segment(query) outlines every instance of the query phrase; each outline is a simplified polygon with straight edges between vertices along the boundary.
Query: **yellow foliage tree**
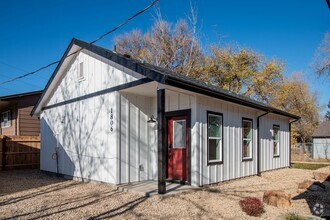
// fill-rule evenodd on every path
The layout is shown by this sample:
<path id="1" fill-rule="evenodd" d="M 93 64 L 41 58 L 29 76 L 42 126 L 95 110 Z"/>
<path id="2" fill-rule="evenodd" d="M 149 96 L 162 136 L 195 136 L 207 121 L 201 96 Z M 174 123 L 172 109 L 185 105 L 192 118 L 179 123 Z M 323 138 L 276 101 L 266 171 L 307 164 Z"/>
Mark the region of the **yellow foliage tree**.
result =
<path id="1" fill-rule="evenodd" d="M 319 115 L 317 105 L 317 97 L 312 95 L 309 90 L 309 86 L 305 82 L 302 77 L 299 73 L 295 73 L 288 80 L 284 80 L 282 84 L 279 85 L 279 89 L 273 94 L 272 100 L 270 100 L 269 104 L 275 107 L 279 108 L 283 110 L 300 116 L 301 118 L 298 122 L 294 123 L 292 129 L 292 141 L 296 140 L 300 142 L 306 142 L 311 141 L 311 137 L 313 132 L 319 121 Z"/>

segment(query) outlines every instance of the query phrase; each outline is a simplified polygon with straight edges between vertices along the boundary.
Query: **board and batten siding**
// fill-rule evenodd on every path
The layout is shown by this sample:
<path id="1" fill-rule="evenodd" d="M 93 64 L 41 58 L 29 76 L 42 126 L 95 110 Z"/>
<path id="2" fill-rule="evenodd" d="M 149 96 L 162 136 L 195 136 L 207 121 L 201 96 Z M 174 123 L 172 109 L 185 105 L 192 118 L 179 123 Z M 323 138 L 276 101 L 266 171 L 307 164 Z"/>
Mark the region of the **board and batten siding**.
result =
<path id="1" fill-rule="evenodd" d="M 147 180 L 157 180 L 158 173 L 157 136 L 157 123 L 146 123 L 152 114 L 157 118 L 157 104 L 156 91 L 150 91 L 151 96 L 142 96 L 134 93 L 134 89 L 113 92 L 86 98 L 86 95 L 143 78 L 141 75 L 92 53 L 84 50 L 75 56 L 64 72 L 46 107 L 40 116 L 41 124 L 41 169 L 80 178 L 118 184 Z M 181 89 L 165 86 L 166 91 L 165 100 L 165 112 L 191 109 L 191 137 L 190 141 L 191 171 L 191 185 L 200 186 L 257 174 L 257 116 L 264 112 L 236 104 L 186 91 Z M 289 166 L 289 124 L 288 118 L 271 114 L 261 117 L 260 126 L 261 150 L 261 171 Z M 207 165 L 207 111 L 223 113 L 223 164 Z M 253 119 L 253 161 L 242 161 L 242 117 Z M 272 129 L 273 124 L 280 125 L 280 157 L 274 158 L 272 153 L 273 147 Z M 79 80 L 79 69 L 82 64 L 84 69 L 84 78 Z M 58 165 L 53 155 L 58 150 Z M 111 132 L 111 114 L 113 113 L 113 129 Z M 78 98 L 73 102 L 62 102 Z"/>
<path id="2" fill-rule="evenodd" d="M 47 171 L 59 173 L 84 179 L 106 182 L 115 184 L 119 182 L 118 177 L 118 169 L 119 160 L 117 151 L 118 141 L 118 135 L 121 129 L 118 105 L 119 92 L 108 93 L 91 97 L 84 97 L 86 95 L 109 88 L 143 78 L 142 76 L 121 66 L 115 64 L 91 52 L 83 50 L 73 60 L 62 75 L 62 77 L 46 106 L 50 106 L 60 103 L 60 105 L 43 110 L 40 116 L 41 124 L 41 169 Z M 83 62 L 84 74 L 84 78 L 79 80 L 79 64 Z M 110 130 L 110 115 L 113 111 L 113 131 Z M 80 100 L 65 104 L 61 102 L 73 99 L 79 97 Z M 58 146 L 58 167 L 54 154 Z"/>
<path id="3" fill-rule="evenodd" d="M 191 184 L 200 186 L 257 174 L 257 117 L 263 113 L 255 109 L 209 97 L 197 95 L 197 120 L 192 125 L 192 132 L 196 137 L 199 142 L 198 144 L 194 143 L 192 146 L 196 147 L 195 154 L 192 158 L 192 167 L 198 167 L 199 175 L 192 175 L 193 179 Z M 262 139 L 261 146 L 261 171 L 280 168 L 289 166 L 289 129 L 288 118 L 271 114 L 261 118 L 260 129 L 260 138 Z M 207 111 L 215 112 L 223 114 L 223 163 L 219 164 L 207 164 Z M 253 139 L 252 160 L 242 161 L 242 122 L 243 118 L 248 118 L 253 120 Z M 280 125 L 280 157 L 274 159 L 272 152 L 273 140 L 269 133 L 272 129 L 273 124 Z"/>
<path id="4" fill-rule="evenodd" d="M 261 172 L 290 166 L 290 150 L 289 135 L 290 137 L 289 130 L 289 118 L 273 114 L 268 114 L 260 119 L 260 145 L 261 168 Z M 279 156 L 274 158 L 273 136 L 273 125 L 280 125 L 279 138 Z"/>
<path id="5" fill-rule="evenodd" d="M 195 181 L 199 183 L 198 185 L 205 185 L 219 182 L 242 177 L 245 176 L 255 175 L 257 172 L 257 140 L 256 119 L 258 111 L 235 104 L 213 98 L 202 96 L 198 96 L 197 113 L 198 118 L 196 124 L 196 131 L 199 142 L 198 148 L 199 156 L 197 163 L 199 167 L 200 173 L 198 180 Z M 207 146 L 208 142 L 207 135 L 207 111 L 217 112 L 223 114 L 223 163 L 218 164 L 207 165 Z M 253 120 L 253 148 L 252 153 L 253 157 L 253 161 L 242 161 L 242 118 L 248 118 Z"/>
<path id="6" fill-rule="evenodd" d="M 120 169 L 118 169 L 118 178 L 120 178 L 119 184 L 147 180 L 158 180 L 157 138 L 157 123 L 147 123 L 151 115 L 157 116 L 157 101 L 156 97 L 146 97 L 137 95 L 130 93 L 120 93 L 120 121 L 121 127 L 119 148 L 120 165 L 119 163 Z M 166 94 L 165 112 L 190 109 L 195 101 L 195 97 L 190 95 L 167 91 Z M 192 169 L 192 173 L 197 173 L 197 171 Z M 192 138 L 194 141 L 195 137 Z"/>

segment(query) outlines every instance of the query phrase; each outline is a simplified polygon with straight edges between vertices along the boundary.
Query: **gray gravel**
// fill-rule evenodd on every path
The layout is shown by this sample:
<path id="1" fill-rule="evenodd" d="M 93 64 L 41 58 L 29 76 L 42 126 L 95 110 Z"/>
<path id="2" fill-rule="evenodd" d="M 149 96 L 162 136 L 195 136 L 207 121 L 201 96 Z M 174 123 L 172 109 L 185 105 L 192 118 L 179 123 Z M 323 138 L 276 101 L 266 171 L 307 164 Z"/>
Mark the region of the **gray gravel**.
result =
<path id="1" fill-rule="evenodd" d="M 109 185 L 100 183 L 85 183 L 53 177 L 36 170 L 30 171 L 10 171 L 0 172 L 0 219 L 102 219 L 106 218 L 131 219 L 167 219 L 171 218 L 188 219 L 257 219 L 248 216 L 240 209 L 238 202 L 243 196 L 254 196 L 262 199 L 264 190 L 278 189 L 283 190 L 295 197 L 290 208 L 285 210 L 270 206 L 265 206 L 265 212 L 260 218 L 265 219 L 275 219 L 289 212 L 294 212 L 304 216 L 311 215 L 312 206 L 317 202 L 330 203 L 325 198 L 330 198 L 329 187 L 327 184 L 327 191 L 321 194 L 301 192 L 297 191 L 297 184 L 312 177 L 312 171 L 295 169 L 283 169 L 265 173 L 260 177 L 255 176 L 231 181 L 214 186 L 203 188 L 203 190 L 167 197 L 158 196 L 146 198 L 130 193 L 119 192 Z M 319 170 L 330 172 L 330 166 Z"/>

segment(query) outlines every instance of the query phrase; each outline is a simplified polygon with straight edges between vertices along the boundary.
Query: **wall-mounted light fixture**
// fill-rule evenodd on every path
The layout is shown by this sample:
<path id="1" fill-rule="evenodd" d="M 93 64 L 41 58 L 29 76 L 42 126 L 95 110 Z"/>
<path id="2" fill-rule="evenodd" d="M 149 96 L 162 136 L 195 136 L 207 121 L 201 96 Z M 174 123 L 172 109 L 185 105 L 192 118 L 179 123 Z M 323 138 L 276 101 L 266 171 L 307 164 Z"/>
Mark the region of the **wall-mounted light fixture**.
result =
<path id="1" fill-rule="evenodd" d="M 157 119 L 153 116 L 155 115 L 151 115 L 150 119 L 146 122 L 149 123 L 156 123 L 157 121 Z"/>

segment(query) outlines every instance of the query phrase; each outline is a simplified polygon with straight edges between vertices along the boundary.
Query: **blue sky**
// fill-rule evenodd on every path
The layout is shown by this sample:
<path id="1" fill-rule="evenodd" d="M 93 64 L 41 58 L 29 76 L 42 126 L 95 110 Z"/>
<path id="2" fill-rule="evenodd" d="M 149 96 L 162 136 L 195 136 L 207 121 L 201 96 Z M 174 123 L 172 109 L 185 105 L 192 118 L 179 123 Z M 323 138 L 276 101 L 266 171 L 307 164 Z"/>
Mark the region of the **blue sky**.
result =
<path id="1" fill-rule="evenodd" d="M 311 65 L 316 50 L 324 34 L 330 30 L 330 13 L 325 0 L 283 0 L 271 1 L 259 0 L 213 1 L 191 0 L 198 10 L 198 31 L 203 45 L 219 42 L 230 43 L 235 42 L 241 46 L 250 48 L 264 54 L 269 59 L 276 58 L 285 62 L 285 75 L 289 76 L 292 72 L 301 72 L 313 91 L 318 93 L 320 104 L 325 105 L 330 98 L 330 82 L 323 78 L 319 78 L 314 75 Z M 151 0 L 128 1 L 90 0 L 70 1 L 59 0 L 55 1 L 35 0 L 12 0 L 10 1 L 0 1 L 0 82 L 33 70 L 61 58 L 72 37 L 74 37 L 87 41 L 93 40 L 151 2 Z M 0 86 L 0 96 L 43 89 L 49 78 L 54 68 L 50 68 L 32 76 Z M 164 18 L 172 22 L 186 17 L 189 12 L 189 0 L 161 0 L 157 6 L 160 10 Z M 121 29 L 98 43 L 98 45 L 111 49 L 113 40 L 116 35 L 135 29 L 148 30 L 153 22 L 155 14 L 154 10 L 150 10 Z"/>

